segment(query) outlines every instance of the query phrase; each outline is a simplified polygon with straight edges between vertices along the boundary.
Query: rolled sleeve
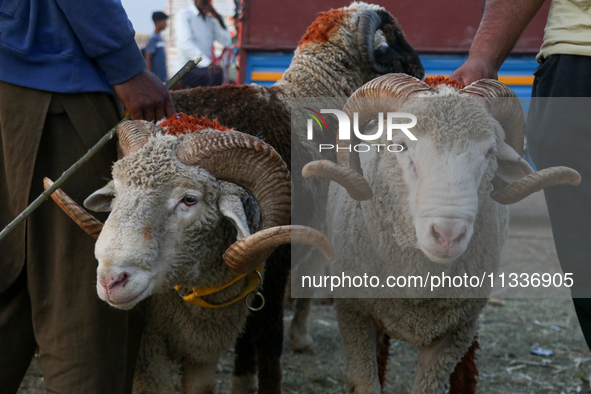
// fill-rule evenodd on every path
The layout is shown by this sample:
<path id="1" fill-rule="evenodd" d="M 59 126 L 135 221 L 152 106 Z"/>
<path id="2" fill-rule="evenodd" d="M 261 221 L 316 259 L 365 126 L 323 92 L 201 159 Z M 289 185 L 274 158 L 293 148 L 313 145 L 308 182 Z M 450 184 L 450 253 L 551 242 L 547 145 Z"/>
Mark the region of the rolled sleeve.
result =
<path id="1" fill-rule="evenodd" d="M 101 57 L 96 57 L 95 59 L 99 66 L 104 72 L 110 85 L 116 85 L 125 82 L 143 71 L 146 67 L 145 61 L 141 53 L 138 49 L 137 45 L 134 40 L 133 42 L 118 50 Z"/>

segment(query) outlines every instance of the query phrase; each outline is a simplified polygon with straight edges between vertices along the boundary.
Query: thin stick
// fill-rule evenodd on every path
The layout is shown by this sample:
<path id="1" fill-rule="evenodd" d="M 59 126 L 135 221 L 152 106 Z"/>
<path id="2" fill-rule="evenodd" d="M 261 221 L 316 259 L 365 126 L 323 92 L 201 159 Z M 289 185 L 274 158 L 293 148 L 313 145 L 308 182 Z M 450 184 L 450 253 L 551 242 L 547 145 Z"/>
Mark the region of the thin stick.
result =
<path id="1" fill-rule="evenodd" d="M 115 136 L 117 128 L 121 122 L 131 119 L 128 114 L 104 136 L 81 158 L 67 170 L 47 189 L 38 197 L 21 213 L 8 225 L 0 233 L 0 241 L 4 238 L 21 223 L 36 209 L 47 199 L 73 174 L 83 165 L 88 162 L 91 158 Z M 199 58 L 194 61 L 190 60 L 164 85 L 170 90 L 175 85 L 191 70 L 202 60 Z"/>

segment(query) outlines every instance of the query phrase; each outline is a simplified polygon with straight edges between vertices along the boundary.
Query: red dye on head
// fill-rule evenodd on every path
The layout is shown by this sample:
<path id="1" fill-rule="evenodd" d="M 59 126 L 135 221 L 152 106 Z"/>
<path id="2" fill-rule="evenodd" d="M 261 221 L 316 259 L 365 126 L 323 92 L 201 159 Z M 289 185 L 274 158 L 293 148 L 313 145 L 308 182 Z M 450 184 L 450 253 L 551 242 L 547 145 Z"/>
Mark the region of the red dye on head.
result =
<path id="1" fill-rule="evenodd" d="M 299 42 L 299 45 L 305 45 L 311 43 L 323 43 L 329 41 L 330 37 L 334 33 L 345 17 L 347 12 L 342 9 L 332 9 L 325 12 L 321 12 L 315 21 L 308 28 L 306 33 Z"/>
<path id="2" fill-rule="evenodd" d="M 223 131 L 233 131 L 234 129 L 223 126 L 215 119 L 212 121 L 204 116 L 200 118 L 197 116 L 189 116 L 183 113 L 177 113 L 159 124 L 159 126 L 163 128 L 168 135 L 177 136 L 185 134 L 189 134 L 193 132 L 205 129 L 213 129 Z"/>
<path id="3" fill-rule="evenodd" d="M 451 86 L 458 89 L 463 89 L 466 85 L 460 82 L 455 80 L 451 80 L 447 77 L 441 76 L 436 76 L 434 77 L 427 77 L 424 81 L 426 84 L 432 87 L 435 87 L 442 84 L 449 86 Z"/>

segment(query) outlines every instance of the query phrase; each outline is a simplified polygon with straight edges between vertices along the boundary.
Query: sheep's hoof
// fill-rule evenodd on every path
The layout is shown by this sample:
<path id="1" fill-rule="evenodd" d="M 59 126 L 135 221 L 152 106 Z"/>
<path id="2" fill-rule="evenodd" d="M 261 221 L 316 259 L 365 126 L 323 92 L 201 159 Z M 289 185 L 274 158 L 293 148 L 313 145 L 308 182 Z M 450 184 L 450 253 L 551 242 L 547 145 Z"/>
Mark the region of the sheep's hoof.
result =
<path id="1" fill-rule="evenodd" d="M 310 354 L 316 354 L 315 348 L 314 348 L 313 344 L 300 348 L 296 348 L 295 344 L 294 347 L 294 351 L 295 353 Z"/>
<path id="2" fill-rule="evenodd" d="M 307 333 L 303 335 L 294 335 L 290 333 L 290 338 L 293 344 L 294 352 L 296 353 L 315 354 L 314 343 L 311 335 Z"/>

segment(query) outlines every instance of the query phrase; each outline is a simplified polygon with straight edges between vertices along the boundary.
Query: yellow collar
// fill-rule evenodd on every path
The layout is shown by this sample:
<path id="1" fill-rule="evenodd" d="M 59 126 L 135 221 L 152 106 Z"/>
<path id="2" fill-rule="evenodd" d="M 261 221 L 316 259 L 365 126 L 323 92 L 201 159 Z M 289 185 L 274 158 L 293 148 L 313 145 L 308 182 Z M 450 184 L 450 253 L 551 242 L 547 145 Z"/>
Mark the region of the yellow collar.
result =
<path id="1" fill-rule="evenodd" d="M 247 275 L 245 274 L 237 275 L 225 284 L 214 287 L 205 287 L 193 288 L 191 293 L 187 295 L 180 294 L 180 286 L 175 286 L 175 289 L 185 301 L 195 305 L 207 308 L 221 308 L 232 304 L 252 294 L 261 298 L 262 304 L 259 308 L 254 308 L 250 306 L 247 298 L 247 306 L 252 310 L 260 310 L 264 305 L 264 299 L 259 290 L 262 285 L 262 277 L 261 273 L 263 268 L 262 264 L 256 268 L 257 269 L 248 275 L 248 281 L 245 288 L 236 298 L 221 304 L 211 304 L 202 299 L 203 296 L 206 296 L 217 292 L 228 287 Z"/>

